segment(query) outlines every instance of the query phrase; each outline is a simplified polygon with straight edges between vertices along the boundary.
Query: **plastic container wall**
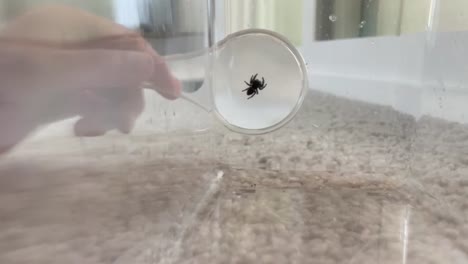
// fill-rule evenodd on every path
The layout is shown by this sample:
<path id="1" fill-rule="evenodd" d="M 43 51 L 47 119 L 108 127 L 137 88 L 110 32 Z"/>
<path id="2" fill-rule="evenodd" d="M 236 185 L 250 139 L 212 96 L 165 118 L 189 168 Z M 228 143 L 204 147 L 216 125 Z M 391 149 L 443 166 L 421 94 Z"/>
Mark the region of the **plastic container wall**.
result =
<path id="1" fill-rule="evenodd" d="M 236 31 L 256 28 L 272 30 L 288 38 L 301 52 L 307 65 L 310 90 L 297 116 L 282 129 L 263 135 L 244 135 L 230 131 L 212 115 L 184 100 L 168 101 L 154 91 L 145 91 L 145 110 L 128 136 L 113 130 L 100 138 L 74 137 L 72 132 L 76 117 L 43 128 L 0 158 L 0 263 L 351 263 L 393 264 L 422 263 L 467 263 L 466 242 L 468 130 L 466 124 L 468 26 L 465 1 L 367 0 L 287 0 L 238 0 L 212 1 L 198 0 L 84 1 L 59 1 L 83 9 L 140 32 L 156 51 L 169 58 L 191 58 Z M 181 80 L 190 82 L 211 74 L 210 63 L 190 59 L 171 65 Z M 0 22 L 6 28 L 20 13 L 53 1 L 0 1 Z"/>

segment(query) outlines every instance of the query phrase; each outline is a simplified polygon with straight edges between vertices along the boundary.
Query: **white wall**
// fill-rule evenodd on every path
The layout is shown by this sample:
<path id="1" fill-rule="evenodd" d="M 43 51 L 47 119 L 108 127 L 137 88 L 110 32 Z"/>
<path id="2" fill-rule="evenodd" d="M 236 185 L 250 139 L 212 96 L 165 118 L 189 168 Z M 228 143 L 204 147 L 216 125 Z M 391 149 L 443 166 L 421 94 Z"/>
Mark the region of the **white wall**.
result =
<path id="1" fill-rule="evenodd" d="M 431 0 L 405 0 L 401 22 L 402 36 L 392 36 L 319 42 L 310 42 L 300 48 L 308 65 L 311 89 L 317 90 L 349 98 L 393 107 L 397 110 L 419 117 L 423 115 L 428 115 L 462 123 L 468 123 L 468 62 L 468 31 L 455 31 L 459 29 L 468 29 L 468 1 L 462 0 L 447 1 Z M 395 27 L 391 23 L 399 19 L 385 15 L 379 19 L 379 35 Z M 397 8 L 394 1 L 380 1 L 379 10 L 389 9 L 393 11 Z M 311 10 L 304 10 L 306 14 Z M 315 25 L 304 23 L 313 27 Z M 308 32 L 310 28 L 303 31 Z"/>
<path id="2" fill-rule="evenodd" d="M 451 1 L 443 0 L 439 0 L 438 4 L 439 4 L 440 8 L 439 12 L 438 31 L 444 32 L 453 31 L 459 31 L 468 30 L 468 0 L 449 0 Z"/>
<path id="3" fill-rule="evenodd" d="M 431 10 L 431 5 L 433 1 L 439 1 L 437 0 L 404 0 L 403 3 L 402 13 L 401 30 L 402 34 L 409 34 L 423 32 L 427 27 L 430 14 Z"/>
<path id="4" fill-rule="evenodd" d="M 365 39 L 355 39 L 315 43 L 305 50 L 305 58 L 308 63 L 311 89 L 318 90 L 349 98 L 393 107 L 397 110 L 419 117 L 425 115 L 442 118 L 454 122 L 468 123 L 468 48 L 468 31 L 429 34 L 423 33 L 407 35 L 400 37 L 381 37 Z"/>
<path id="5" fill-rule="evenodd" d="M 421 110 L 418 105 L 419 97 L 419 87 L 423 74 L 425 34 L 418 34 L 404 37 L 393 36 L 359 39 L 351 39 L 326 42 L 316 42 L 304 50 L 304 56 L 308 65 L 311 89 L 318 90 L 353 99 L 384 105 L 392 106 L 396 109 L 417 116 L 421 115 Z"/>
<path id="6" fill-rule="evenodd" d="M 113 15 L 116 22 L 129 28 L 134 28 L 139 27 L 140 23 L 140 19 L 139 17 L 137 1 L 119 0 L 113 0 Z"/>
<path id="7" fill-rule="evenodd" d="M 304 9 L 304 6 L 310 6 L 311 2 L 315 2 L 315 0 L 231 0 L 224 0 L 225 13 L 225 33 L 229 34 L 240 30 L 252 28 L 260 28 L 272 30 L 284 35 L 292 42 L 298 45 L 302 45 L 303 33 L 303 15 L 310 16 L 301 12 L 308 9 Z M 315 8 L 311 11 L 314 12 Z"/>
<path id="8" fill-rule="evenodd" d="M 400 30 L 400 23 L 402 23 L 402 16 L 401 11 L 403 8 L 404 2 L 394 0 L 378 1 L 377 32 L 378 35 L 398 35 Z"/>

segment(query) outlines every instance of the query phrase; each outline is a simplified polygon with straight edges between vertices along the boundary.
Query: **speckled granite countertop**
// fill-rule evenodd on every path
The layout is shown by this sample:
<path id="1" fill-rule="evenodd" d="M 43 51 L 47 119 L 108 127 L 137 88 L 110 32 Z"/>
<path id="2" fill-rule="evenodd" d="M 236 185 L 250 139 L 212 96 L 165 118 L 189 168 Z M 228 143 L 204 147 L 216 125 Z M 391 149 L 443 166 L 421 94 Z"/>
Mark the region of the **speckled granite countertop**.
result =
<path id="1" fill-rule="evenodd" d="M 111 135 L 97 139 L 56 138 L 26 143 L 11 155 L 0 160 L 0 263 L 81 263 L 360 263 L 468 263 L 468 127 L 425 117 L 418 121 L 387 108 L 350 101 L 317 93 L 311 93 L 297 118 L 284 129 L 269 135 L 250 137 L 231 133 L 217 126 L 206 132 L 195 134 L 163 135 L 136 134 L 132 136 Z"/>

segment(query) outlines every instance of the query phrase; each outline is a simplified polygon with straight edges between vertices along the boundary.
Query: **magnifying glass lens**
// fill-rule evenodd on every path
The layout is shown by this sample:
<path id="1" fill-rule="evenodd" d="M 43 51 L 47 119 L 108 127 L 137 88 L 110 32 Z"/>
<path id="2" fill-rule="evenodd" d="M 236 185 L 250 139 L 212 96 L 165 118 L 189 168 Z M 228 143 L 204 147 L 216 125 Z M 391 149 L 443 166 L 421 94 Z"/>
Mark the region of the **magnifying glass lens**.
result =
<path id="1" fill-rule="evenodd" d="M 219 45 L 213 56 L 212 86 L 215 108 L 220 118 L 232 129 L 245 131 L 267 132 L 280 126 L 291 119 L 301 104 L 307 88 L 307 78 L 303 61 L 298 53 L 291 44 L 270 32 L 257 31 L 248 33 L 240 32 L 229 37 Z"/>
<path id="2" fill-rule="evenodd" d="M 171 58 L 170 63 L 172 71 L 180 78 L 192 80 L 184 83 L 183 98 L 210 112 L 215 112 L 220 120 L 230 129 L 243 134 L 260 134 L 273 131 L 281 127 L 291 120 L 300 108 L 308 88 L 307 71 L 303 60 L 299 52 L 285 38 L 274 32 L 258 29 L 251 29 L 238 32 L 229 36 L 220 42 L 204 55 L 176 58 Z M 205 74 L 196 71 L 200 68 L 206 69 Z M 198 77 L 187 78 L 190 74 L 198 76 Z M 191 67 L 201 64 L 206 67 Z"/>

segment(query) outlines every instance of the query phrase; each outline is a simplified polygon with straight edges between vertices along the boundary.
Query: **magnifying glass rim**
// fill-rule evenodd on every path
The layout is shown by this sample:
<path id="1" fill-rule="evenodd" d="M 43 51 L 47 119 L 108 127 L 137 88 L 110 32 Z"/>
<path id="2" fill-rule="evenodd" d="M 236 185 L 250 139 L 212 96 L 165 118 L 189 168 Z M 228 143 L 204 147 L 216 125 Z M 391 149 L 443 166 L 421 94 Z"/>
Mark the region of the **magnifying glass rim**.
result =
<path id="1" fill-rule="evenodd" d="M 217 117 L 223 124 L 226 127 L 233 132 L 250 135 L 257 135 L 266 134 L 278 130 L 286 125 L 295 117 L 302 105 L 309 89 L 308 82 L 309 84 L 307 70 L 303 56 L 287 38 L 276 32 L 264 29 L 247 29 L 245 30 L 238 31 L 229 35 L 221 41 L 216 44 L 215 49 L 221 48 L 224 45 L 231 40 L 239 37 L 256 34 L 262 34 L 273 38 L 277 41 L 282 43 L 291 52 L 301 69 L 302 81 L 302 89 L 296 104 L 290 113 L 280 121 L 268 127 L 256 129 L 251 129 L 238 126 L 227 121 L 219 111 L 215 102 L 213 102 L 214 108 L 214 112 Z M 215 60 L 214 55 L 211 60 Z M 213 76 L 209 76 L 209 78 L 213 78 Z M 214 93 L 212 99 L 214 101 Z"/>

